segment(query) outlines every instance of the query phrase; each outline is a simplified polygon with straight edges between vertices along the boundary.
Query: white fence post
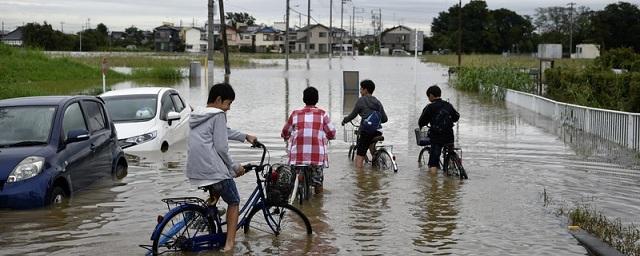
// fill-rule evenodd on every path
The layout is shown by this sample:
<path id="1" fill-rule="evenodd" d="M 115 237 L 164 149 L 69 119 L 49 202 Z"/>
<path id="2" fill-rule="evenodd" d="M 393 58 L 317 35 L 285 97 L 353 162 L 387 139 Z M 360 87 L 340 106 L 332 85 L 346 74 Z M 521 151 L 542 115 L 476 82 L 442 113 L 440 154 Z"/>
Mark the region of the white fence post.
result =
<path id="1" fill-rule="evenodd" d="M 636 127 L 636 122 L 634 115 L 630 114 L 628 116 L 628 121 L 627 140 L 627 144 L 628 148 L 635 149 L 637 149 L 635 143 L 638 131 L 638 127 Z"/>

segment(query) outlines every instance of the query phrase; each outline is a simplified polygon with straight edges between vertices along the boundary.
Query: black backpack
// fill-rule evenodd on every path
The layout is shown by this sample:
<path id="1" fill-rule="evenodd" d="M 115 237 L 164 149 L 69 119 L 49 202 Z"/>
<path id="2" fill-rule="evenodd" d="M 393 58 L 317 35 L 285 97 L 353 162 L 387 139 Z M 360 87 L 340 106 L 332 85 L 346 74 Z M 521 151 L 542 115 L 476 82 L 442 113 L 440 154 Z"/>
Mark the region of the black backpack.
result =
<path id="1" fill-rule="evenodd" d="M 433 119 L 431 123 L 431 131 L 432 131 L 438 134 L 443 134 L 454 126 L 451 115 L 446 109 L 446 107 L 442 107 L 436 114 Z"/>

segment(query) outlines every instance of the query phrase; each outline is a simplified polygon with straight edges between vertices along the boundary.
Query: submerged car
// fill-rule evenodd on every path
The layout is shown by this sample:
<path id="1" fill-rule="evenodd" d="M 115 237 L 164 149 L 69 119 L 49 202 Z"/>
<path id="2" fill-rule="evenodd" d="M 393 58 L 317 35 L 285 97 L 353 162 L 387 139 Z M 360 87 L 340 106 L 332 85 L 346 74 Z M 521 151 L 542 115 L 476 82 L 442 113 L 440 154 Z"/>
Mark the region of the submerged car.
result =
<path id="1" fill-rule="evenodd" d="M 144 151 L 167 151 L 170 146 L 186 138 L 189 116 L 191 109 L 181 96 L 177 90 L 170 88 L 144 87 L 118 90 L 105 93 L 99 96 L 106 102 L 106 106 L 115 124 L 118 133 L 120 146 L 128 153 Z"/>
<path id="2" fill-rule="evenodd" d="M 103 101 L 99 98 L 87 96 L 48 96 L 44 97 L 31 97 L 0 100 L 0 184 L 0 208 L 33 208 L 60 202 L 77 191 L 85 188 L 101 178 L 111 176 L 119 179 L 126 177 L 128 165 L 122 150 L 117 144 L 117 137 L 115 129 L 105 110 Z"/>

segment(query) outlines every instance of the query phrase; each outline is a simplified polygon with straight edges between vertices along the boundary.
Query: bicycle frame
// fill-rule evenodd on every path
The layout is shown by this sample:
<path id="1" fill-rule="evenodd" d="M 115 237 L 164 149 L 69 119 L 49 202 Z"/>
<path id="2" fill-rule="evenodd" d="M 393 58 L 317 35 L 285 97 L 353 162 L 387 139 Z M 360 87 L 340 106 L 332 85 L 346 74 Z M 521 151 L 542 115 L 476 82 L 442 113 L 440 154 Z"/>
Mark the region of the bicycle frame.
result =
<path id="1" fill-rule="evenodd" d="M 370 152 L 372 156 L 370 160 L 365 153 L 365 162 L 369 162 L 374 163 L 377 161 L 379 155 L 383 152 L 387 153 L 391 157 L 392 165 L 394 172 L 398 171 L 397 163 L 396 163 L 394 154 L 393 153 L 393 146 L 389 145 L 377 144 L 382 142 L 380 141 L 372 143 L 373 144 L 369 145 L 369 150 L 366 151 L 371 151 L 372 146 L 376 149 L 372 151 L 374 152 Z M 349 123 L 355 128 L 354 132 L 356 135 L 356 139 L 350 146 L 349 157 L 353 160 L 352 156 L 351 154 L 355 155 L 357 141 L 360 137 L 360 133 L 358 131 L 359 126 L 350 121 Z"/>
<path id="2" fill-rule="evenodd" d="M 173 198 L 176 199 L 192 199 L 195 203 L 187 202 L 172 208 L 166 213 L 155 227 L 150 240 L 160 239 L 160 244 L 166 243 L 166 240 L 172 237 L 185 228 L 186 223 L 191 219 L 186 218 L 173 225 L 169 231 L 160 238 L 161 227 L 163 227 L 171 220 L 166 216 L 171 216 L 177 212 L 182 211 L 187 208 L 194 208 L 192 209 L 204 208 L 206 213 L 205 218 L 209 218 L 217 228 L 211 233 L 193 237 L 188 244 L 191 245 L 190 251 L 200 251 L 223 246 L 227 235 L 222 232 L 222 226 L 228 224 L 220 218 L 216 204 L 212 205 L 206 204 L 202 199 L 195 197 L 189 197 L 187 198 Z M 267 148 L 262 144 L 257 141 L 253 147 L 261 147 L 263 150 L 260 165 L 247 165 L 244 169 L 254 169 L 256 177 L 256 187 L 249 198 L 240 211 L 241 218 L 236 227 L 236 231 L 248 224 L 248 216 L 256 206 L 263 210 L 264 219 L 268 219 L 267 223 L 272 230 L 276 230 L 274 226 L 272 225 L 275 221 L 271 215 L 267 213 L 267 207 L 264 207 L 266 200 L 264 189 L 260 175 L 267 168 L 269 168 L 269 164 L 264 164 Z M 162 199 L 166 201 L 171 199 Z M 144 246 L 141 247 L 148 249 Z"/>

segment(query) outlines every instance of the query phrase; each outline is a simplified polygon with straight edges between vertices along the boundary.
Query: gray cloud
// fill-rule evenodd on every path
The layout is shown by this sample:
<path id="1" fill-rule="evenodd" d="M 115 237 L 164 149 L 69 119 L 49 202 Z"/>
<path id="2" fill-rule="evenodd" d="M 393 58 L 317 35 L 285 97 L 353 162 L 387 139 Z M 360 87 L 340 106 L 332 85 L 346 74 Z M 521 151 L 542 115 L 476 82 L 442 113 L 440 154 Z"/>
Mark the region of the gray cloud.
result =
<path id="1" fill-rule="evenodd" d="M 5 24 L 6 30 L 30 22 L 41 22 L 46 21 L 59 30 L 60 22 L 64 22 L 65 32 L 76 31 L 90 19 L 92 27 L 101 22 L 107 25 L 110 30 L 121 30 L 131 25 L 146 29 L 152 29 L 165 21 L 189 25 L 195 20 L 198 26 L 205 22 L 207 13 L 206 8 L 207 0 L 81 0 L 0 0 L 0 18 Z M 371 29 L 369 25 L 372 10 L 382 9 L 383 22 L 386 27 L 402 24 L 428 31 L 430 22 L 441 12 L 456 4 L 456 0 L 355 0 L 345 5 L 344 24 L 348 26 L 353 6 L 357 7 L 356 20 L 356 28 L 363 32 Z M 285 0 L 233 0 L 224 2 L 226 11 L 247 12 L 255 16 L 259 23 L 271 24 L 284 19 Z M 551 0 L 521 1 L 506 0 L 487 0 L 489 9 L 508 8 L 522 15 L 534 15 L 536 7 L 543 7 L 563 5 L 567 3 Z M 319 22 L 329 24 L 329 0 L 311 0 L 312 18 Z M 593 0 L 582 0 L 577 3 L 598 10 L 615 1 Z M 291 0 L 291 7 L 306 14 L 307 0 Z M 339 25 L 340 0 L 334 0 L 334 24 Z M 292 24 L 298 25 L 298 15 L 292 12 L 291 17 Z M 306 17 L 302 17 L 302 23 L 306 25 Z"/>

